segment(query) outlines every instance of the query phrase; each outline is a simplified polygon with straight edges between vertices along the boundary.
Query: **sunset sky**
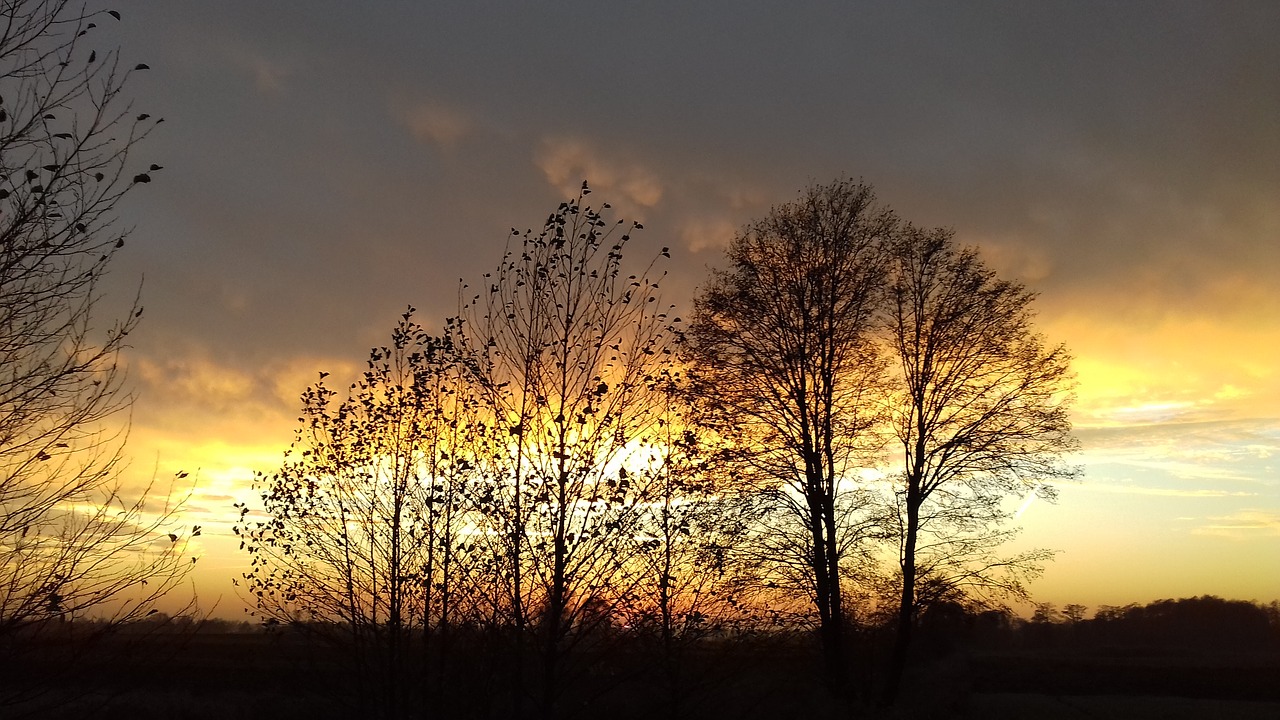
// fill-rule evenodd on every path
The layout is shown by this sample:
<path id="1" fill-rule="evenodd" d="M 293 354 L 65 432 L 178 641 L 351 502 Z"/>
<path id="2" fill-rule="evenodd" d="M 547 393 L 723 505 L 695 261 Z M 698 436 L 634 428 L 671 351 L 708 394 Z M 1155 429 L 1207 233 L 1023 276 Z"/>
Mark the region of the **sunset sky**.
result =
<path id="1" fill-rule="evenodd" d="M 102 23 L 99 43 L 119 42 L 126 60 L 151 66 L 132 81 L 136 110 L 167 118 L 138 155 L 165 168 L 121 206 L 123 222 L 136 228 L 112 272 L 112 306 L 126 304 L 141 281 L 146 314 L 126 359 L 136 401 L 128 449 L 131 484 L 185 470 L 199 480 L 184 522 L 203 525 L 195 576 L 201 604 L 237 618 L 242 608 L 229 579 L 244 565 L 228 530 L 254 470 L 272 471 L 291 439 L 301 391 L 322 370 L 350 378 L 410 303 L 426 326 L 437 326 L 455 305 L 458 278 L 474 278 L 497 265 L 509 229 L 534 227 L 585 179 L 623 214 L 646 225 L 631 251 L 636 260 L 671 246 L 667 298 L 684 307 L 736 229 L 810 184 L 848 175 L 875 184 L 880 200 L 916 224 L 949 226 L 1002 274 L 1038 290 L 1039 329 L 1072 350 L 1079 382 L 1075 416 L 1085 474 L 1052 505 L 1036 501 L 1023 510 L 1021 545 L 1062 551 L 1032 589 L 1039 600 L 1091 606 L 1204 594 L 1265 601 L 1280 599 L 1280 48 L 1280 2 L 875 3 L 649 2 L 620 7 L 601 3 L 172 1 L 122 6 L 123 21 Z"/>

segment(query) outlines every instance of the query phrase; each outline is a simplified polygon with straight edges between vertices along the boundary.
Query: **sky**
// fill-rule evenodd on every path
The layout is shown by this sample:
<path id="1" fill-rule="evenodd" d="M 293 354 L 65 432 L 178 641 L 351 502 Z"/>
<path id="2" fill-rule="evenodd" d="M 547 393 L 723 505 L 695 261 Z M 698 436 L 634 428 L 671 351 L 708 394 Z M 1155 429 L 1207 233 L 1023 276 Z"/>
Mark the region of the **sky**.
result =
<path id="1" fill-rule="evenodd" d="M 1034 501 L 1021 512 L 1019 546 L 1060 551 L 1032 590 L 1038 600 L 1098 606 L 1204 594 L 1263 601 L 1280 598 L 1280 47 L 1280 4 L 1272 2 L 645 2 L 272 2 L 171 0 L 129 4 L 98 38 L 151 67 L 129 82 L 136 109 L 167 119 L 137 152 L 165 168 L 120 206 L 121 221 L 134 229 L 111 275 L 110 302 L 126 305 L 140 285 L 146 314 L 126 358 L 133 391 L 128 478 L 134 486 L 187 470 L 196 481 L 183 522 L 203 526 L 193 580 L 202 606 L 236 617 L 242 605 L 229 581 L 245 565 L 228 530 L 254 471 L 272 472 L 292 438 L 301 392 L 322 370 L 351 378 L 409 304 L 433 328 L 456 306 L 458 282 L 496 267 L 510 229 L 535 227 L 585 179 L 625 217 L 645 223 L 630 251 L 637 260 L 671 247 L 666 297 L 685 307 L 737 229 L 812 183 L 853 176 L 874 184 L 880 201 L 917 225 L 949 227 L 1000 273 L 1037 290 L 1038 330 L 1071 348 L 1079 383 L 1074 411 L 1084 476 L 1060 489 L 1057 504 Z"/>

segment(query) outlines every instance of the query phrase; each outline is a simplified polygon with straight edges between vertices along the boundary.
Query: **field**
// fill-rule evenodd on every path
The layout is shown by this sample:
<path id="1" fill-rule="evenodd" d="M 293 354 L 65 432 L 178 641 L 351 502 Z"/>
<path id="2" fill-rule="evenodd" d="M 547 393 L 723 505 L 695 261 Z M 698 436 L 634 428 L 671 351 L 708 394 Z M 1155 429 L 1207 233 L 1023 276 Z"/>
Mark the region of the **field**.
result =
<path id="1" fill-rule="evenodd" d="M 838 702 L 816 682 L 817 659 L 802 638 L 774 638 L 721 645 L 686 658 L 678 693 L 667 692 L 653 659 L 635 648 L 589 659 L 559 704 L 559 716 L 589 718 L 763 718 L 812 717 L 1040 719 L 1109 718 L 1240 718 L 1280 718 L 1280 652 L 1172 652 L 1154 648 L 957 650 L 944 657 L 924 658 L 910 679 L 910 691 L 896 708 L 880 709 L 866 697 L 850 703 Z M 7 671 L 5 683 L 40 692 L 32 704 L 8 707 L 2 717 L 77 718 L 119 719 L 316 720 L 372 716 L 360 707 L 340 656 L 280 632 L 196 632 L 115 638 L 69 660 L 53 650 Z M 411 717 L 510 718 L 509 684 L 493 672 L 471 662 L 465 650 L 457 655 L 460 668 L 423 703 L 415 703 Z"/>

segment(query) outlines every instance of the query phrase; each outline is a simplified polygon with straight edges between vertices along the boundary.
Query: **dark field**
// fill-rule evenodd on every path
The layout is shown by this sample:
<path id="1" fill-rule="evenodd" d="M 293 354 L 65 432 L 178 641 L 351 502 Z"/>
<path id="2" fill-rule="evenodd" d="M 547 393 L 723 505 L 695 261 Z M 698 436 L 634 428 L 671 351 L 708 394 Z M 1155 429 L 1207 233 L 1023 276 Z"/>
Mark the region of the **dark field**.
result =
<path id="1" fill-rule="evenodd" d="M 962 647 L 918 658 L 903 700 L 893 709 L 878 708 L 867 697 L 838 701 L 817 681 L 819 660 L 809 638 L 776 636 L 706 643 L 683 657 L 677 684 L 667 684 L 658 658 L 642 645 L 619 646 L 578 663 L 558 706 L 559 718 L 788 718 L 792 717 L 951 718 L 1280 718 L 1280 651 L 1145 647 Z M 230 720 L 256 718 L 313 720 L 379 716 L 360 704 L 360 688 L 342 655 L 297 634 L 188 629 L 184 631 L 115 636 L 72 651 L 55 643 L 6 668 L 5 689 L 36 692 L 29 702 L 0 708 L 0 717 Z M 453 661 L 426 671 L 433 676 L 419 685 L 408 718 L 502 718 L 515 716 L 509 676 L 473 649 L 456 651 Z M 862 677 L 863 691 L 879 681 L 874 673 Z M 531 701 L 520 714 L 536 716 Z M 874 666 L 874 652 L 861 660 Z"/>

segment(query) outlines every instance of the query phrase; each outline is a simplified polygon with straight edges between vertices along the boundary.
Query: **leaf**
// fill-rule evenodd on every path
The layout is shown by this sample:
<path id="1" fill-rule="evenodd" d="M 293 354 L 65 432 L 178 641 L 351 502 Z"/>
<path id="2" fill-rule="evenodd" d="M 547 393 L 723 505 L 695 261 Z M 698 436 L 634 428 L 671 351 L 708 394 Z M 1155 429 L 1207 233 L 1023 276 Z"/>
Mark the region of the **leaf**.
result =
<path id="1" fill-rule="evenodd" d="M 107 13 L 117 20 L 121 20 L 121 16 L 119 12 L 114 10 L 108 10 Z"/>
<path id="2" fill-rule="evenodd" d="M 144 121 L 150 117 L 150 115 L 146 113 L 142 113 L 137 117 L 137 121 L 142 122 L 140 121 Z"/>
<path id="3" fill-rule="evenodd" d="M 178 539 L 178 535 L 174 533 L 169 533 L 168 536 L 171 541 L 171 543 L 176 543 Z"/>
<path id="4" fill-rule="evenodd" d="M 147 183 L 151 182 L 151 178 L 149 174 L 145 173 L 141 173 L 133 177 L 133 183 Z"/>
<path id="5" fill-rule="evenodd" d="M 146 70 L 150 69 L 150 66 L 144 63 L 140 63 L 135 66 L 134 70 Z"/>
<path id="6" fill-rule="evenodd" d="M 163 169 L 161 165 L 155 164 L 151 164 L 149 168 L 150 171 L 157 171 Z"/>

